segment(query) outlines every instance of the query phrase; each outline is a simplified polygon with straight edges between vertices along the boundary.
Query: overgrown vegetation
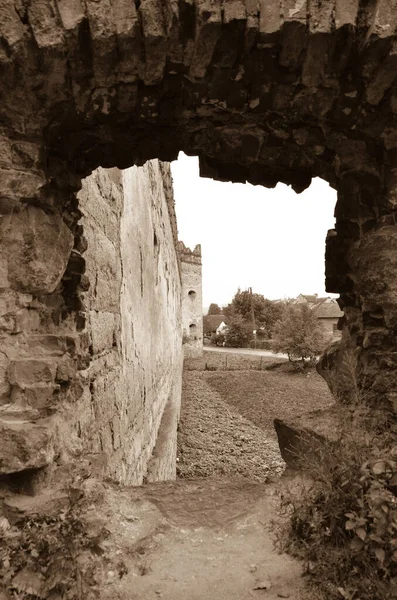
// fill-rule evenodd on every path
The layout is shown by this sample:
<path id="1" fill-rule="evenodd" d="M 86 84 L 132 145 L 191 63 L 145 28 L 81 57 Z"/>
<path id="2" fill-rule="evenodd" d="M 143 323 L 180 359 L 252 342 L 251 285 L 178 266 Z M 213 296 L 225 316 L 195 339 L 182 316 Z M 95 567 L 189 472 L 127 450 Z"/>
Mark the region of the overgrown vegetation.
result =
<path id="1" fill-rule="evenodd" d="M 242 291 L 238 289 L 231 302 L 228 306 L 224 307 L 223 311 L 228 320 L 228 325 L 231 320 L 239 317 L 245 322 L 251 333 L 254 329 L 260 331 L 263 337 L 270 338 L 275 324 L 282 317 L 283 311 L 283 306 L 266 298 L 262 294 L 252 293 L 247 290 Z"/>
<path id="2" fill-rule="evenodd" d="M 277 538 L 280 545 L 305 561 L 313 598 L 329 600 L 389 600 L 397 598 L 397 446 L 395 442 L 395 425 L 391 416 L 365 408 L 365 399 L 357 384 L 354 371 L 347 364 L 346 375 L 350 372 L 351 401 L 349 405 L 339 405 L 341 439 L 339 444 L 318 444 L 310 455 L 301 459 L 303 478 L 298 478 L 282 497 L 282 507 L 290 518 L 285 530 L 278 530 Z"/>
<path id="3" fill-rule="evenodd" d="M 321 323 L 314 312 L 307 304 L 286 305 L 282 318 L 275 324 L 273 333 L 274 351 L 287 354 L 290 360 L 309 361 L 313 362 L 316 358 L 325 348 L 328 342 Z"/>
<path id="4" fill-rule="evenodd" d="M 103 566 L 108 571 L 112 570 L 121 578 L 126 572 L 126 568 L 120 556 L 112 556 L 107 550 L 106 541 L 109 535 L 103 520 L 97 517 L 86 502 L 81 489 L 77 487 L 70 490 L 69 497 L 70 503 L 68 507 L 55 509 L 48 514 L 32 514 L 21 519 L 15 524 L 11 523 L 4 517 L 0 517 L 0 596 L 3 600 L 2 590 L 8 594 L 4 598 L 23 600 L 52 599 L 57 600 L 90 600 L 98 597 L 103 584 Z M 93 512 L 94 517 L 86 517 Z"/>

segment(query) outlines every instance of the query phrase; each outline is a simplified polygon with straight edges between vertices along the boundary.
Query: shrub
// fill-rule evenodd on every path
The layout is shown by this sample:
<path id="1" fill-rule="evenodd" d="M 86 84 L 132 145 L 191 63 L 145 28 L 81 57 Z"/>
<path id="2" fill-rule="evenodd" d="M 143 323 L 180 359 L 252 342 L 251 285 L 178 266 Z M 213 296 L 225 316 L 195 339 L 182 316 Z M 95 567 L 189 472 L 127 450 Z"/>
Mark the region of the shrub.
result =
<path id="1" fill-rule="evenodd" d="M 252 326 L 246 323 L 242 317 L 238 315 L 236 315 L 228 321 L 228 330 L 225 337 L 226 346 L 233 347 L 246 347 L 252 335 Z"/>
<path id="2" fill-rule="evenodd" d="M 338 445 L 320 446 L 315 457 L 305 457 L 303 468 L 308 480 L 289 490 L 282 500 L 282 505 L 290 517 L 289 525 L 279 539 L 286 549 L 305 560 L 310 583 L 320 598 L 328 600 L 390 600 L 397 597 L 397 449 L 382 416 L 375 416 L 366 409 L 356 410 L 340 409 L 342 437 Z"/>
<path id="3" fill-rule="evenodd" d="M 284 316 L 276 324 L 273 331 L 274 351 L 288 354 L 289 360 L 313 361 L 325 348 L 327 344 L 327 340 L 322 326 L 315 314 L 306 304 L 288 305 L 284 312 Z"/>
<path id="4" fill-rule="evenodd" d="M 225 337 L 223 334 L 219 334 L 213 333 L 211 336 L 211 343 L 214 345 L 219 346 L 223 346 L 224 340 L 225 342 Z"/>

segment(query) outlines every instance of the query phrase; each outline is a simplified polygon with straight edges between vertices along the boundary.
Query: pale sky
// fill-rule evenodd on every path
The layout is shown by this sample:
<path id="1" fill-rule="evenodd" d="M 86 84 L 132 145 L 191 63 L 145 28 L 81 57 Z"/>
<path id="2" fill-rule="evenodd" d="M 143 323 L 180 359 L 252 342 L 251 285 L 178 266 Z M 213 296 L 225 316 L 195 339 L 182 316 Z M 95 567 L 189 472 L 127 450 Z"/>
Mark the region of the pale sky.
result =
<path id="1" fill-rule="evenodd" d="M 309 189 L 298 195 L 288 186 L 279 183 L 274 190 L 248 184 L 232 184 L 199 177 L 198 159 L 180 153 L 178 160 L 171 164 L 173 178 L 179 239 L 192 249 L 199 243 L 202 247 L 203 269 L 203 305 L 206 310 L 212 301 L 222 306 L 228 304 L 239 287 L 243 290 L 252 287 L 254 292 L 259 293 L 270 299 L 296 297 L 299 293 L 326 295 L 324 284 L 324 261 L 325 241 L 327 230 L 333 228 L 336 193 L 326 182 L 318 178 L 313 180 Z"/>

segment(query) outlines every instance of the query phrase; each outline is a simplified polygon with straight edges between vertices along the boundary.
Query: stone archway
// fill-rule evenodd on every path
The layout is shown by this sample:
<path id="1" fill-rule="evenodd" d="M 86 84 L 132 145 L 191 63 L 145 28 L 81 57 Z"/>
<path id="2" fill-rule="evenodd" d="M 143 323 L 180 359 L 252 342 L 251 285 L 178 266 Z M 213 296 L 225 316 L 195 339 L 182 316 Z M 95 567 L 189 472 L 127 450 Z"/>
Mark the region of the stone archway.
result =
<path id="1" fill-rule="evenodd" d="M 397 328 L 396 236 L 396 38 L 397 14 L 395 4 L 384 0 L 302 0 L 139 0 L 37 0 L 0 1 L 1 134 L 0 147 L 1 190 L 1 290 L 11 289 L 20 309 L 25 295 L 47 298 L 64 344 L 77 342 L 81 369 L 89 362 L 82 297 L 85 244 L 76 194 L 84 177 L 97 167 L 141 165 L 150 158 L 173 161 L 180 150 L 200 158 L 201 175 L 221 180 L 248 182 L 271 187 L 281 180 L 300 192 L 308 186 L 313 176 L 321 176 L 337 189 L 336 228 L 327 239 L 326 266 L 328 291 L 341 293 L 340 302 L 345 312 L 344 339 L 357 356 L 357 374 L 376 400 L 392 407 L 395 401 L 396 359 L 394 336 Z M 62 278 L 66 282 L 62 304 L 50 300 Z M 4 343 L 13 343 L 11 330 L 3 325 Z"/>

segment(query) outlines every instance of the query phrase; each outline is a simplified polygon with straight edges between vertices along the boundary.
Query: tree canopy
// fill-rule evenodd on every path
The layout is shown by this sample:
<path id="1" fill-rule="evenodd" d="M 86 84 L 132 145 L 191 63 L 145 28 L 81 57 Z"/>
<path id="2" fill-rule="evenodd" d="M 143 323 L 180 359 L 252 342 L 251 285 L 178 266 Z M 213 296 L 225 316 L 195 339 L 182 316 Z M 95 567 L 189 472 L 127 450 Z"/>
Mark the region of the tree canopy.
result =
<path id="1" fill-rule="evenodd" d="M 275 323 L 281 318 L 283 310 L 282 306 L 276 304 L 270 300 L 265 298 L 262 294 L 253 293 L 252 295 L 248 290 L 242 291 L 238 289 L 231 302 L 228 306 L 224 308 L 224 313 L 229 319 L 238 315 L 248 324 L 249 323 L 252 329 L 263 330 L 264 337 L 270 337 Z"/>
<path id="2" fill-rule="evenodd" d="M 219 305 L 215 303 L 211 303 L 209 307 L 207 315 L 217 315 L 221 314 L 222 311 Z"/>
<path id="3" fill-rule="evenodd" d="M 243 316 L 237 314 L 230 318 L 228 322 L 228 328 L 226 332 L 225 337 L 226 346 L 233 347 L 242 347 L 246 346 L 252 335 L 252 327 L 241 317 Z"/>
<path id="4" fill-rule="evenodd" d="M 274 346 L 275 351 L 288 354 L 290 360 L 312 360 L 322 352 L 327 344 L 327 340 L 321 323 L 311 308 L 306 304 L 300 304 L 296 305 L 287 305 L 284 309 L 284 313 L 282 317 L 275 325 L 273 334 Z"/>

